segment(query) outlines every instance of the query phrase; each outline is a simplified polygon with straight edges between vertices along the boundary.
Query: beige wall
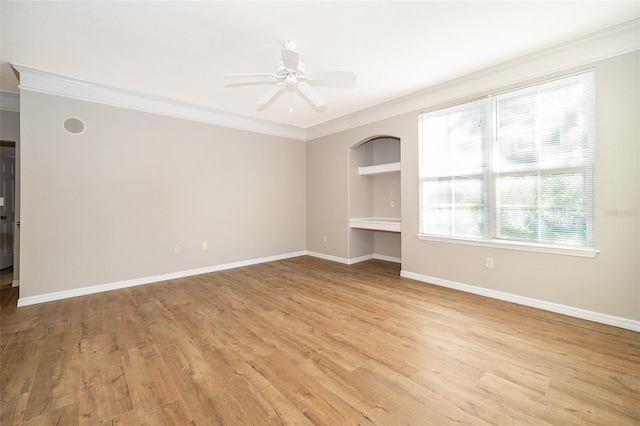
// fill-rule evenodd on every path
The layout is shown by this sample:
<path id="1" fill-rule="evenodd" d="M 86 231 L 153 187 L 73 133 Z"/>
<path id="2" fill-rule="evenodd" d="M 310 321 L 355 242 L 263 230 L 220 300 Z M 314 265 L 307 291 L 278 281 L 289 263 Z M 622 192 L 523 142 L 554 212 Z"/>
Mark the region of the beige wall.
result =
<path id="1" fill-rule="evenodd" d="M 423 111 L 406 114 L 321 138 L 308 142 L 308 181 L 307 192 L 309 213 L 307 221 L 308 247 L 329 255 L 342 257 L 346 256 L 346 240 L 331 246 L 319 242 L 315 229 L 321 227 L 329 234 L 346 234 L 347 208 L 348 200 L 345 193 L 348 147 L 363 139 L 382 133 L 401 138 L 402 174 L 402 269 L 408 272 L 591 311 L 634 320 L 640 320 L 640 235 L 638 209 L 640 202 L 640 155 L 639 104 L 640 52 L 635 52 L 557 74 L 595 67 L 597 79 L 597 132 L 596 225 L 598 256 L 590 258 L 499 249 L 418 240 L 418 114 L 444 105 L 426 105 Z M 456 102 L 483 94 L 459 92 L 455 94 Z M 494 258 L 494 269 L 485 269 L 485 257 Z M 616 211 L 629 213 L 617 216 L 611 212 Z M 321 205 L 322 214 L 313 209 Z"/>
<path id="2" fill-rule="evenodd" d="M 348 150 L 348 145 L 339 139 L 322 138 L 307 143 L 307 250 L 347 259 L 348 253 Z M 323 236 L 327 236 L 327 241 L 323 243 Z"/>
<path id="3" fill-rule="evenodd" d="M 22 253 L 20 298 L 57 292 L 302 251 L 306 248 L 306 185 L 305 146 L 302 142 L 65 98 L 23 91 L 21 95 L 22 143 Z M 70 135 L 63 130 L 62 123 L 66 117 L 78 117 L 86 121 L 86 132 L 80 135 Z M 181 254 L 172 253 L 175 244 L 181 245 Z M 208 250 L 202 250 L 202 242 L 208 242 Z"/>
<path id="4" fill-rule="evenodd" d="M 565 72 L 594 67 L 597 73 L 597 150 L 596 227 L 598 255 L 593 259 L 568 256 L 486 248 L 418 240 L 418 114 L 445 105 L 425 105 L 423 110 L 383 120 L 304 143 L 53 96 L 27 92 L 21 93 L 22 147 L 22 256 L 21 297 L 31 296 L 306 250 L 344 259 L 353 257 L 349 251 L 349 149 L 356 143 L 376 135 L 388 135 L 401 139 L 402 267 L 404 271 L 634 320 L 640 320 L 640 218 L 639 77 L 640 53 L 635 52 Z M 63 118 L 76 115 L 87 122 L 87 132 L 79 137 L 66 134 L 61 127 Z M 455 92 L 455 101 L 472 98 L 483 93 Z M 485 257 L 493 257 L 495 269 L 484 268 Z M 174 244 L 182 245 L 181 254 L 173 254 Z M 207 251 L 200 250 L 204 240 L 210 245 Z"/>

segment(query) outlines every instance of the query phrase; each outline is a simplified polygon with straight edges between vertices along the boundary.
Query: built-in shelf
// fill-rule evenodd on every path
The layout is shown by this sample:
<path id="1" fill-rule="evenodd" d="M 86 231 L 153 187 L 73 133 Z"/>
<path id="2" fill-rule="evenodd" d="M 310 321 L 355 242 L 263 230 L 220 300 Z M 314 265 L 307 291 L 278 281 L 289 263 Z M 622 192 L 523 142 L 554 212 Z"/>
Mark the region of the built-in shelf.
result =
<path id="1" fill-rule="evenodd" d="M 369 166 L 362 166 L 358 168 L 359 175 L 366 176 L 384 175 L 385 174 L 400 172 L 401 168 L 401 162 L 394 162 L 392 163 L 388 163 Z"/>
<path id="2" fill-rule="evenodd" d="M 371 230 L 375 230 L 393 232 L 401 232 L 401 222 L 399 218 L 385 218 L 370 217 L 366 218 L 356 218 L 350 219 L 350 227 L 355 228 Z"/>

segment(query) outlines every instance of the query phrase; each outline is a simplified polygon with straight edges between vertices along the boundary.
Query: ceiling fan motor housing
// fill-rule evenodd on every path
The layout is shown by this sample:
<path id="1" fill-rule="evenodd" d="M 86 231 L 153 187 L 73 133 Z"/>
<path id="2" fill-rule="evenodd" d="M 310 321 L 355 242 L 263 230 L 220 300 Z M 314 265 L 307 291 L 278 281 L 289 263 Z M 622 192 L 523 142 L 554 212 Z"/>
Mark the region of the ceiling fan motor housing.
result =
<path id="1" fill-rule="evenodd" d="M 294 74 L 298 77 L 302 77 L 302 78 L 306 77 L 305 70 L 305 66 L 302 62 L 298 62 L 297 70 L 293 72 L 285 68 L 284 64 L 281 60 L 277 66 L 275 75 L 281 78 L 285 78 L 289 74 Z"/>

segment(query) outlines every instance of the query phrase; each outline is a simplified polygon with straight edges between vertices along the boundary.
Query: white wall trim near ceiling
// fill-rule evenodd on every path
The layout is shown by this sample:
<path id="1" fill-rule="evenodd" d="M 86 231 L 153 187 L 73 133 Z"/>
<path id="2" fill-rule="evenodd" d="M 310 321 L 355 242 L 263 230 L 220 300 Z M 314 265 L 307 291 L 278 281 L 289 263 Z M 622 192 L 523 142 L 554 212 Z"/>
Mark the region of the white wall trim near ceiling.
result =
<path id="1" fill-rule="evenodd" d="M 306 129 L 306 139 L 311 140 L 392 117 L 437 105 L 458 100 L 462 97 L 503 87 L 610 58 L 635 51 L 640 50 L 640 18 L 626 23 L 616 26 L 531 54 L 515 59 L 505 63 L 436 85 L 424 90 L 327 122 Z"/>
<path id="2" fill-rule="evenodd" d="M 196 105 L 132 91 L 61 75 L 17 64 L 11 63 L 12 67 L 20 73 L 20 89 L 35 92 L 66 97 L 145 112 L 157 114 L 254 132 L 299 140 L 305 140 L 305 133 L 304 129 L 272 122 L 216 110 Z"/>
<path id="3" fill-rule="evenodd" d="M 305 129 L 297 127 L 225 112 L 196 105 L 154 96 L 52 73 L 17 64 L 11 64 L 20 74 L 20 89 L 78 99 L 232 128 L 299 140 L 310 140 L 396 116 L 452 101 L 471 94 L 503 87 L 635 51 L 640 50 L 640 18 L 591 34 L 508 62 L 439 84 L 418 92 Z M 0 108 L 10 110 L 19 109 L 19 100 L 4 101 L 7 92 L 1 92 L 0 97 Z"/>
<path id="4" fill-rule="evenodd" d="M 15 93 L 3 91 L 0 91 L 0 110 L 19 112 L 20 104 L 19 95 Z"/>

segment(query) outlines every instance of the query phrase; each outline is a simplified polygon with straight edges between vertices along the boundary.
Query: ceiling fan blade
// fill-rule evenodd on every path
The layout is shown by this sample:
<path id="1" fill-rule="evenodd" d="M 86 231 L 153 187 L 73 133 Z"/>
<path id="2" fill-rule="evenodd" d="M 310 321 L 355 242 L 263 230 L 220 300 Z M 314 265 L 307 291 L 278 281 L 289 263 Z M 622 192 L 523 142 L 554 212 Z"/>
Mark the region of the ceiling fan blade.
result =
<path id="1" fill-rule="evenodd" d="M 346 72 L 338 71 L 334 72 L 328 71 L 330 72 L 307 72 L 305 77 L 309 80 L 313 80 L 320 81 L 318 80 L 327 81 L 355 81 L 356 77 L 355 73 L 351 72 Z"/>
<path id="2" fill-rule="evenodd" d="M 299 82 L 297 87 L 299 91 L 317 107 L 321 107 L 325 106 L 325 101 L 316 90 L 307 83 L 303 82 Z"/>
<path id="3" fill-rule="evenodd" d="M 257 101 L 257 105 L 264 105 L 268 103 L 283 91 L 285 90 L 285 83 L 277 83 L 269 88 Z"/>
<path id="4" fill-rule="evenodd" d="M 282 58 L 285 69 L 291 72 L 297 71 L 299 60 L 298 56 L 299 56 L 298 52 L 289 48 L 282 48 Z"/>
<path id="5" fill-rule="evenodd" d="M 229 78 L 265 78 L 276 79 L 278 78 L 276 74 L 264 73 L 237 73 L 233 74 L 226 74 L 222 77 L 226 79 Z"/>

